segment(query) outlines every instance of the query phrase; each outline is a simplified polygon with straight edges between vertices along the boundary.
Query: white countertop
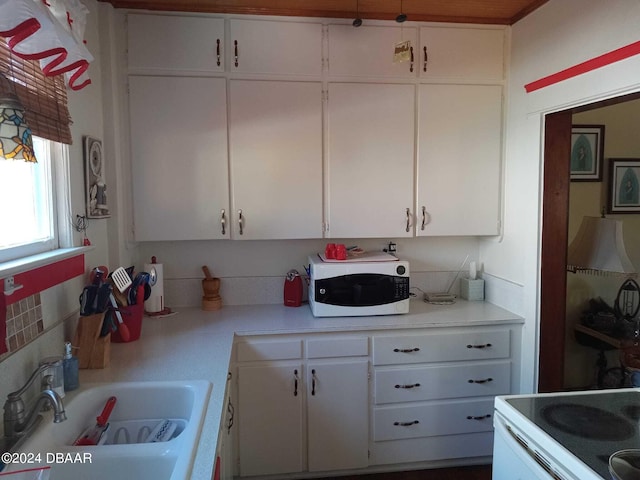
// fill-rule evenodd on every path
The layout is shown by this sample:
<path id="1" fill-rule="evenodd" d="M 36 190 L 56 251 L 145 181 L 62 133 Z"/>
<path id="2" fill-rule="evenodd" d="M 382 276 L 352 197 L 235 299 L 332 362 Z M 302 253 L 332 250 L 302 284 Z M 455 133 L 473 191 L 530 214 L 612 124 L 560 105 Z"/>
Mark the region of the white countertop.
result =
<path id="1" fill-rule="evenodd" d="M 105 369 L 81 370 L 80 379 L 82 385 L 98 382 L 164 380 L 209 380 L 213 386 L 191 478 L 199 480 L 210 480 L 212 476 L 219 428 L 223 413 L 224 391 L 230 364 L 234 335 L 296 334 L 365 330 L 370 331 L 395 329 L 470 326 L 522 323 L 523 319 L 517 315 L 488 303 L 459 300 L 453 305 L 430 305 L 414 298 L 408 314 L 387 316 L 315 318 L 306 304 L 298 308 L 290 308 L 279 305 L 229 306 L 209 313 L 196 308 L 180 309 L 178 314 L 164 318 L 145 317 L 140 340 L 130 343 L 111 343 L 110 365 Z"/>

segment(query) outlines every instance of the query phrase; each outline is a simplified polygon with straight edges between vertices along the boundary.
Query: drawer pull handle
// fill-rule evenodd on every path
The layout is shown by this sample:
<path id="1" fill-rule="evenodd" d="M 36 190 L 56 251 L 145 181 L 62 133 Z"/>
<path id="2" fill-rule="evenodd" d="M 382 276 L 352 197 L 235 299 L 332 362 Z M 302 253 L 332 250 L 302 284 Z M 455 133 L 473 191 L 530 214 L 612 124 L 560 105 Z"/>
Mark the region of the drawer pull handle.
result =
<path id="1" fill-rule="evenodd" d="M 298 375 L 298 371 L 296 368 L 294 371 L 294 396 L 297 396 L 298 394 L 298 381 L 299 379 Z"/>
<path id="2" fill-rule="evenodd" d="M 410 72 L 413 72 L 414 70 L 414 54 L 413 47 L 410 47 Z"/>
<path id="3" fill-rule="evenodd" d="M 478 344 L 476 345 L 468 344 L 466 347 L 469 349 L 473 348 L 478 349 L 482 349 L 492 347 L 492 345 L 491 343 L 488 343 L 484 344 Z"/>
<path id="4" fill-rule="evenodd" d="M 419 384 L 421 383 L 416 383 L 414 384 L 403 384 L 405 385 L 396 384 L 395 387 L 397 389 L 410 389 L 422 386 Z"/>
<path id="5" fill-rule="evenodd" d="M 420 424 L 419 423 L 418 419 L 410 422 L 394 422 L 393 426 L 403 426 L 403 427 L 407 426 L 411 426 L 416 424 Z"/>
<path id="6" fill-rule="evenodd" d="M 236 40 L 234 40 L 234 64 L 237 69 L 238 65 L 238 60 L 239 56 L 238 51 L 238 41 Z"/>
<path id="7" fill-rule="evenodd" d="M 472 383 L 481 384 L 491 382 L 494 380 L 491 378 L 487 378 L 485 379 L 480 380 L 470 379 L 469 378 L 468 383 Z"/>
<path id="8" fill-rule="evenodd" d="M 475 416 L 467 416 L 466 418 L 469 420 L 476 420 L 478 421 L 491 418 L 491 414 L 485 414 L 487 415 Z"/>
<path id="9" fill-rule="evenodd" d="M 221 64 L 221 43 L 220 39 L 217 39 L 216 44 L 216 48 L 217 66 L 220 66 Z"/>
<path id="10" fill-rule="evenodd" d="M 393 352 L 400 353 L 409 353 L 416 352 L 420 351 L 420 348 L 416 347 L 415 348 L 403 349 L 395 348 L 394 347 Z"/>

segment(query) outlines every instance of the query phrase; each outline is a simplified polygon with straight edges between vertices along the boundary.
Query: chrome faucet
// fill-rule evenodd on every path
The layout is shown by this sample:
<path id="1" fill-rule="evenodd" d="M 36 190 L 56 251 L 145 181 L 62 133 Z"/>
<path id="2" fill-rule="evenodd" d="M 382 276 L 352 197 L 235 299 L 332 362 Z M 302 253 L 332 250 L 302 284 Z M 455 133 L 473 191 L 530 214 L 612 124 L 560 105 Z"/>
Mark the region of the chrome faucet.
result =
<path id="1" fill-rule="evenodd" d="M 50 380 L 42 383 L 44 389 L 40 392 L 30 412 L 26 412 L 25 404 L 22 396 L 31 385 L 37 376 L 52 366 L 48 363 L 44 363 L 36 369 L 23 387 L 16 391 L 8 394 L 4 407 L 4 434 L 7 440 L 12 443 L 16 442 L 29 434 L 36 424 L 36 419 L 39 419 L 38 413 L 45 407 L 49 406 L 53 408 L 54 412 L 54 423 L 58 423 L 66 420 L 66 416 L 63 402 L 59 395 L 50 387 Z"/>

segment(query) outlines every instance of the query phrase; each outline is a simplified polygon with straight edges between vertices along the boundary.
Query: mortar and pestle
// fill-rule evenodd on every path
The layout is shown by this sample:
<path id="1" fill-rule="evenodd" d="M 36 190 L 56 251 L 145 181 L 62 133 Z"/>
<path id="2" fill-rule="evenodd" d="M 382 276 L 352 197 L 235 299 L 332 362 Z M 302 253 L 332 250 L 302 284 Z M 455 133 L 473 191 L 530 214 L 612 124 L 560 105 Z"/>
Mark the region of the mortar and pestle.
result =
<path id="1" fill-rule="evenodd" d="M 207 311 L 212 311 L 219 310 L 222 306 L 222 301 L 219 294 L 220 284 L 220 278 L 213 278 L 207 266 L 203 266 L 202 269 L 206 277 L 202 281 L 203 294 L 202 303 L 202 310 Z"/>

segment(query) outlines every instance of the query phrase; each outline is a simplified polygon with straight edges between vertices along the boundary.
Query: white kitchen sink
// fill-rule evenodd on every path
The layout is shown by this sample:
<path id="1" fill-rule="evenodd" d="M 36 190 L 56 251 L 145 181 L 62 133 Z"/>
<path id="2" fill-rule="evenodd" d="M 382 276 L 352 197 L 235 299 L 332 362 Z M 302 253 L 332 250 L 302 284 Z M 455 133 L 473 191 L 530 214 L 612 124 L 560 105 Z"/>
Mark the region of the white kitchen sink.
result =
<path id="1" fill-rule="evenodd" d="M 71 478 L 153 480 L 171 480 L 186 479 L 190 476 L 212 386 L 208 381 L 168 381 L 164 382 L 128 382 L 93 385 L 74 396 L 65 405 L 67 420 L 57 424 L 46 418 L 19 450 L 24 453 L 39 455 L 40 466 L 51 466 L 51 480 L 61 480 Z M 106 444 L 95 446 L 73 446 L 74 441 L 87 427 L 96 423 L 96 418 L 101 412 L 109 396 L 116 396 L 117 402 L 109 419 L 110 429 Z M 171 439 L 163 442 L 143 443 L 150 429 L 164 419 L 169 419 L 179 425 Z M 12 464 L 2 472 L 8 472 L 39 465 Z M 123 431 L 116 437 L 116 430 L 128 430 L 126 435 Z"/>

